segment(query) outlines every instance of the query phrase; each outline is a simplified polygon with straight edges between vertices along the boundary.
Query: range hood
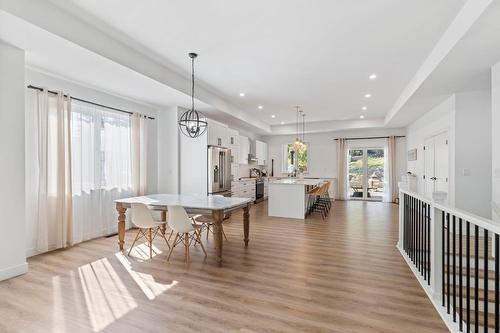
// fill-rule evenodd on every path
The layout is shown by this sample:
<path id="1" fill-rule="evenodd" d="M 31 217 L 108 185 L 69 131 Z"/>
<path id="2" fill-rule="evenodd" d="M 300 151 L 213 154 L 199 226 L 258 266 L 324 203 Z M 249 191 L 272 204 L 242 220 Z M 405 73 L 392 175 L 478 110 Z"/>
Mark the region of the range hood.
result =
<path id="1" fill-rule="evenodd" d="M 258 162 L 258 160 L 254 154 L 248 154 L 248 161 L 251 162 Z"/>

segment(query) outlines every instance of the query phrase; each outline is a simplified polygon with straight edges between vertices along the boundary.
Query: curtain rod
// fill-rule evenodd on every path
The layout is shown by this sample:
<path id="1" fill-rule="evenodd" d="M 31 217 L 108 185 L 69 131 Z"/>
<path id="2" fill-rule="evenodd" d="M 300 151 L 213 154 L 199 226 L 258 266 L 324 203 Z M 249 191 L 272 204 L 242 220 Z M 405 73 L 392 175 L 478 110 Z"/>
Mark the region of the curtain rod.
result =
<path id="1" fill-rule="evenodd" d="M 121 109 L 116 108 L 101 104 L 87 100 L 71 96 L 70 98 L 74 100 L 78 101 L 97 106 L 105 108 L 124 113 L 130 114 L 130 115 L 134 114 L 134 112 L 128 111 Z M 36 90 L 41 91 L 43 91 L 43 88 L 31 85 L 28 85 L 27 88 Z M 48 90 L 47 89 L 48 93 L 54 94 L 58 94 L 58 92 L 56 91 Z M 147 117 L 148 119 L 153 120 L 156 118 L 148 116 Z M 63 96 L 68 97 L 68 94 Z"/>
<path id="2" fill-rule="evenodd" d="M 367 137 L 349 138 L 345 138 L 345 140 L 359 140 L 376 139 L 387 139 L 390 137 L 388 136 L 381 136 L 377 137 Z M 401 135 L 397 136 L 393 136 L 396 138 L 401 138 L 405 137 L 404 135 Z M 340 138 L 336 138 L 334 140 L 336 141 Z"/>

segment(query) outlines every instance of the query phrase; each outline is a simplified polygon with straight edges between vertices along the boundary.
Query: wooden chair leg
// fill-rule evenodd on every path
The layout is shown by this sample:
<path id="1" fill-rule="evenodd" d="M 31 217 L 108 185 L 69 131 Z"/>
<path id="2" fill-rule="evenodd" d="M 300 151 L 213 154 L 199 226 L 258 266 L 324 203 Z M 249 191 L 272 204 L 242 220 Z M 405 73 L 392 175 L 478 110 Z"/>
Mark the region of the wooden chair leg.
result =
<path id="1" fill-rule="evenodd" d="M 190 234 L 186 233 L 184 235 L 185 246 L 185 250 L 186 262 L 189 262 L 190 257 L 189 250 L 189 235 Z"/>
<path id="2" fill-rule="evenodd" d="M 130 256 L 130 254 L 138 239 L 140 234 L 141 234 L 141 230 L 139 229 L 135 238 L 130 249 L 129 250 L 128 254 L 126 255 Z"/>
<path id="3" fill-rule="evenodd" d="M 221 226 L 222 230 L 222 234 L 223 234 L 225 240 L 228 241 L 228 240 L 225 233 L 222 224 Z"/>
<path id="4" fill-rule="evenodd" d="M 160 227 L 159 226 L 160 230 L 160 233 L 162 237 L 165 241 L 169 249 L 171 248 L 171 247 L 165 235 L 165 231 Z"/>
<path id="5" fill-rule="evenodd" d="M 172 229 L 169 235 L 168 240 L 169 242 L 172 236 L 174 231 Z"/>
<path id="6" fill-rule="evenodd" d="M 149 245 L 150 259 L 152 259 L 152 240 L 153 242 L 152 235 L 152 228 L 148 228 L 149 241 Z"/>
<path id="7" fill-rule="evenodd" d="M 201 241 L 201 237 L 199 233 L 196 233 L 196 239 L 197 241 L 200 245 L 205 255 L 205 259 L 207 257 L 207 253 L 204 246 Z"/>
<path id="8" fill-rule="evenodd" d="M 179 237 L 179 233 L 176 233 L 176 237 L 175 235 L 174 241 L 170 249 L 169 254 L 167 258 L 167 261 L 169 261 L 169 260 L 174 248 L 175 248 L 176 244 L 177 241 Z"/>

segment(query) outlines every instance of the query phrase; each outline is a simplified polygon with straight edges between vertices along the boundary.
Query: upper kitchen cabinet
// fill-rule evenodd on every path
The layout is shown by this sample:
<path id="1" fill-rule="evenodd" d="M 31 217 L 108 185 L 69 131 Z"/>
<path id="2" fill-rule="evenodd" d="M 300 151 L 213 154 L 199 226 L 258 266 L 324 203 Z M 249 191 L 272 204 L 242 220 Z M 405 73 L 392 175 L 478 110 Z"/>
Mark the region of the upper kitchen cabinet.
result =
<path id="1" fill-rule="evenodd" d="M 238 131 L 233 129 L 227 128 L 227 134 L 228 142 L 230 146 L 239 146 L 239 138 Z"/>
<path id="2" fill-rule="evenodd" d="M 223 147 L 230 147 L 229 132 L 228 134 L 229 129 L 228 126 L 212 120 L 208 120 L 208 145 L 218 146 Z"/>
<path id="3" fill-rule="evenodd" d="M 268 148 L 267 143 L 257 140 L 255 140 L 255 157 L 257 160 L 257 164 L 260 165 L 266 165 L 267 163 Z"/>
<path id="4" fill-rule="evenodd" d="M 233 129 L 228 128 L 227 131 L 227 135 L 229 142 L 229 146 L 227 146 L 231 149 L 232 163 L 237 164 L 239 164 L 240 157 L 239 156 L 240 152 L 238 131 Z"/>
<path id="5" fill-rule="evenodd" d="M 248 164 L 248 156 L 250 153 L 250 141 L 248 137 L 239 135 L 239 163 L 242 164 Z"/>

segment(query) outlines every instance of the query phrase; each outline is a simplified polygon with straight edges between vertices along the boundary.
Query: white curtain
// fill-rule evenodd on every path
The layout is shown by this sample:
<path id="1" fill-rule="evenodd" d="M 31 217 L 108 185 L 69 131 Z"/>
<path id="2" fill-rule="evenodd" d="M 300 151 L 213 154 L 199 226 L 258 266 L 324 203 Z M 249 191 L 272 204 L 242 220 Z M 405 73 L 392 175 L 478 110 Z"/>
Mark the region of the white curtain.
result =
<path id="1" fill-rule="evenodd" d="M 145 195 L 147 192 L 147 162 L 148 158 L 147 154 L 148 140 L 148 118 L 144 115 L 134 113 L 131 117 L 132 119 L 131 141 L 132 147 L 132 189 L 135 195 Z"/>
<path id="2" fill-rule="evenodd" d="M 347 189 L 347 152 L 348 154 L 347 140 L 340 137 L 337 141 L 337 189 L 336 198 L 339 200 L 348 200 Z"/>
<path id="3" fill-rule="evenodd" d="M 387 141 L 385 149 L 385 162 L 384 175 L 385 181 L 384 188 L 385 186 L 385 191 L 383 199 L 384 202 L 395 202 L 395 200 L 398 196 L 397 176 L 396 167 L 396 137 L 390 136 Z"/>
<path id="4" fill-rule="evenodd" d="M 131 123 L 129 115 L 108 111 L 107 109 L 81 102 L 73 101 L 72 126 L 73 214 L 75 243 L 109 234 L 115 233 L 117 229 L 117 215 L 114 200 L 133 195 L 132 186 L 131 157 Z"/>
<path id="5" fill-rule="evenodd" d="M 34 211 L 32 217 L 36 219 L 35 237 L 36 241 L 35 252 L 44 252 L 55 249 L 67 247 L 73 243 L 72 232 L 73 233 L 71 183 L 71 130 L 70 126 L 71 108 L 71 102 L 69 97 L 65 97 L 63 93 L 51 94 L 45 89 L 37 94 L 37 107 L 36 120 L 34 124 L 36 135 L 33 140 L 38 149 L 32 151 L 35 156 L 27 157 L 31 160 L 26 163 L 36 166 L 32 169 L 37 175 L 31 178 L 37 183 L 32 185 L 31 190 L 37 190 L 30 197 L 33 202 L 31 206 Z"/>

